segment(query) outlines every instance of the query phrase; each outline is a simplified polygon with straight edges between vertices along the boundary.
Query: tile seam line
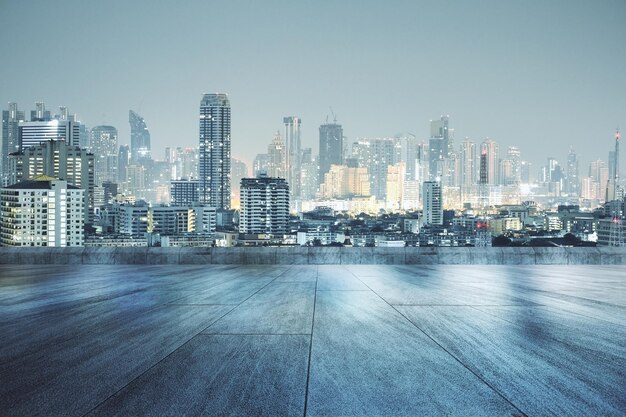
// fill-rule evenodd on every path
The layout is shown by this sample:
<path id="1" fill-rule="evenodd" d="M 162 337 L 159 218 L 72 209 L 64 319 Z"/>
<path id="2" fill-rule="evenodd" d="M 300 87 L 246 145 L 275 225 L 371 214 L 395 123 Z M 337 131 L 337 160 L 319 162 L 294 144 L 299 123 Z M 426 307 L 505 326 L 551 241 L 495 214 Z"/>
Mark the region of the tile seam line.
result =
<path id="1" fill-rule="evenodd" d="M 313 335 L 314 329 L 315 315 L 316 305 L 317 291 L 319 276 L 319 266 L 316 266 L 316 275 L 315 288 L 313 308 L 313 313 L 311 327 L 310 337 L 309 350 L 306 379 L 305 392 L 304 406 L 303 413 L 304 417 L 306 417 L 308 412 L 308 403 L 309 387 L 311 366 L 312 350 Z"/>
<path id="2" fill-rule="evenodd" d="M 375 291 L 362 281 L 360 279 L 357 275 L 351 272 L 355 277 L 365 285 L 378 297 L 400 315 L 414 327 L 417 329 L 438 346 L 451 357 L 484 384 L 522 415 L 528 417 L 528 414 L 523 411 L 510 400 L 502 393 L 470 368 L 441 344 L 417 325 L 411 320 L 398 310 Z"/>
<path id="3" fill-rule="evenodd" d="M 134 378 L 129 381 L 120 388 L 82 415 L 83 417 L 87 416 L 109 400 L 118 394 L 135 381 L 140 378 L 187 344 L 196 337 L 201 335 L 206 330 L 249 299 L 265 288 L 289 270 L 287 269 L 275 277 L 270 281 L 231 309 L 229 310 L 200 331 L 196 333 L 183 343 L 165 356 L 150 366 Z"/>

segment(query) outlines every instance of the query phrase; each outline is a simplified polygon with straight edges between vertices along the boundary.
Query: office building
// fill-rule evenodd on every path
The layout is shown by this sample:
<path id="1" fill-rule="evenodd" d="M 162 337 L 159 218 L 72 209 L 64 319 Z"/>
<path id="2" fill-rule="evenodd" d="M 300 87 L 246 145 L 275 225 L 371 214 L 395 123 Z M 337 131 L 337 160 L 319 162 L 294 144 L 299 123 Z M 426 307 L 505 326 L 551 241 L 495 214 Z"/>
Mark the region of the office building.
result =
<path id="1" fill-rule="evenodd" d="M 287 173 L 286 147 L 280 132 L 276 132 L 272 141 L 268 148 L 267 174 L 269 177 L 284 178 L 286 179 Z"/>
<path id="2" fill-rule="evenodd" d="M 370 179 L 370 188 L 371 194 L 381 201 L 385 200 L 387 192 L 387 173 L 388 167 L 397 164 L 401 159 L 402 149 L 397 139 L 393 138 L 381 138 L 369 139 L 363 138 L 354 143 L 352 147 L 352 157 L 358 161 L 358 166 L 366 168 Z"/>
<path id="3" fill-rule="evenodd" d="M 326 199 L 342 198 L 370 196 L 370 182 L 367 168 L 363 167 L 349 167 L 345 165 L 331 165 L 330 169 L 325 175 L 324 181 L 320 186 L 320 197 Z"/>
<path id="4" fill-rule="evenodd" d="M 231 172 L 230 168 L 231 156 L 231 109 L 227 94 L 205 94 L 200 102 L 199 135 L 199 177 L 200 185 L 199 192 L 200 202 L 219 209 L 230 210 L 230 180 Z"/>
<path id="5" fill-rule="evenodd" d="M 461 191 L 465 197 L 469 194 L 477 182 L 477 174 L 476 147 L 475 143 L 467 139 L 461 143 L 459 156 L 460 170 L 460 183 Z"/>
<path id="6" fill-rule="evenodd" d="M 304 201 L 314 199 L 319 185 L 318 174 L 319 176 L 319 168 L 317 160 L 313 157 L 311 148 L 305 148 L 302 152 L 302 159 L 300 176 L 301 192 L 300 199 Z"/>
<path id="7" fill-rule="evenodd" d="M 129 120 L 131 136 L 131 143 L 130 147 L 131 153 L 131 161 L 134 163 L 140 163 L 144 160 L 151 159 L 151 147 L 150 134 L 144 118 L 134 111 L 129 109 Z"/>
<path id="8" fill-rule="evenodd" d="M 41 142 L 38 146 L 27 147 L 23 151 L 14 153 L 9 156 L 9 162 L 11 174 L 10 179 L 11 183 L 19 183 L 42 176 L 57 178 L 67 181 L 71 185 L 83 189 L 85 201 L 83 205 L 85 211 L 83 220 L 88 224 L 93 223 L 94 205 L 94 155 L 77 146 L 71 146 L 62 140 L 50 140 Z"/>
<path id="9" fill-rule="evenodd" d="M 430 120 L 430 130 L 429 149 L 428 153 L 429 157 L 429 179 L 432 180 L 441 179 L 445 174 L 446 168 L 444 160 L 448 158 L 452 149 L 452 144 L 450 140 L 449 117 L 447 116 L 441 116 L 439 120 Z"/>
<path id="10" fill-rule="evenodd" d="M 101 125 L 93 127 L 90 132 L 90 149 L 94 156 L 95 165 L 94 170 L 95 183 L 98 187 L 107 181 L 116 182 L 118 179 L 118 133 L 116 128 L 112 126 Z"/>
<path id="11" fill-rule="evenodd" d="M 240 207 L 239 232 L 245 234 L 261 234 L 282 235 L 288 232 L 289 212 L 289 187 L 285 179 L 269 177 L 265 175 L 261 175 L 255 178 L 242 178 L 240 189 Z"/>
<path id="12" fill-rule="evenodd" d="M 24 111 L 19 111 L 17 103 L 10 102 L 8 105 L 8 110 L 3 110 L 2 115 L 2 132 L 0 152 L 0 185 L 9 185 L 9 164 L 8 159 L 10 154 L 19 150 L 19 123 L 25 122 Z"/>
<path id="13" fill-rule="evenodd" d="M 127 181 L 128 177 L 127 169 L 129 165 L 130 161 L 130 147 L 127 145 L 122 145 L 119 147 L 118 154 L 117 164 L 118 182 L 120 183 L 124 183 Z"/>
<path id="14" fill-rule="evenodd" d="M 570 149 L 567 160 L 566 185 L 565 191 L 572 197 L 576 197 L 580 195 L 580 185 L 579 168 L 579 164 L 576 153 L 573 149 Z"/>
<path id="15" fill-rule="evenodd" d="M 172 180 L 170 189 L 171 201 L 171 206 L 188 206 L 198 202 L 199 200 L 199 180 L 179 179 L 181 180 Z"/>
<path id="16" fill-rule="evenodd" d="M 301 138 L 301 126 L 302 120 L 296 116 L 283 117 L 285 129 L 285 133 L 284 137 L 286 146 L 286 178 L 290 188 L 291 198 L 289 199 L 293 202 L 300 199 L 301 190 L 300 177 L 302 159 Z"/>
<path id="17" fill-rule="evenodd" d="M 70 185 L 67 181 L 45 176 L 41 176 L 5 187 L 0 190 L 0 240 L 3 246 L 48 246 L 53 247 L 82 246 L 84 241 L 84 190 Z"/>
<path id="18" fill-rule="evenodd" d="M 423 183 L 422 201 L 423 199 L 423 208 L 422 225 L 443 225 L 443 212 L 442 189 L 440 181 L 427 181 Z"/>
<path id="19" fill-rule="evenodd" d="M 499 180 L 498 176 L 499 170 L 499 149 L 498 144 L 494 141 L 490 139 L 485 139 L 481 145 L 481 155 L 485 155 L 486 160 L 487 178 L 487 183 L 491 186 L 499 185 Z"/>
<path id="20" fill-rule="evenodd" d="M 23 122 L 19 123 L 19 151 L 23 150 L 28 147 L 32 146 L 36 146 L 45 141 L 63 141 L 69 145 L 79 147 L 80 145 L 80 127 L 79 123 L 70 121 L 63 121 L 55 119 L 47 121 L 39 121 Z"/>
<path id="21" fill-rule="evenodd" d="M 344 157 L 343 130 L 342 126 L 336 123 L 337 122 L 324 124 L 319 127 L 319 178 L 320 183 L 324 181 L 325 175 L 330 169 L 331 165 L 342 165 Z"/>

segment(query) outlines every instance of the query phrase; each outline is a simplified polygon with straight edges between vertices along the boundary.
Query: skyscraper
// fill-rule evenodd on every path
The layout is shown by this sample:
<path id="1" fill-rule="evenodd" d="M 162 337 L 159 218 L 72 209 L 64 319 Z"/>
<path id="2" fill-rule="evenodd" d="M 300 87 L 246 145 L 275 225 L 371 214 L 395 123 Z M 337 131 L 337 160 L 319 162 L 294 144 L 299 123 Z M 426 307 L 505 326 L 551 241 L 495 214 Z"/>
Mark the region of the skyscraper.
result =
<path id="1" fill-rule="evenodd" d="M 422 224 L 437 225 L 443 225 L 443 207 L 441 183 L 438 181 L 425 181 L 423 184 L 423 209 Z"/>
<path id="2" fill-rule="evenodd" d="M 577 159 L 577 155 L 573 149 L 570 149 L 567 160 L 567 166 L 566 191 L 569 196 L 579 196 L 580 194 L 579 164 Z"/>
<path id="3" fill-rule="evenodd" d="M 90 134 L 90 146 L 93 153 L 95 162 L 94 167 L 95 172 L 94 174 L 96 186 L 100 186 L 104 181 L 117 182 L 118 134 L 116 127 L 103 125 L 92 128 Z"/>
<path id="4" fill-rule="evenodd" d="M 8 156 L 10 153 L 18 151 L 19 147 L 19 128 L 18 130 L 19 123 L 24 121 L 24 111 L 19 111 L 16 103 L 11 102 L 7 104 L 9 109 L 2 112 L 2 144 L 0 148 L 0 185 L 8 185 L 8 178 L 9 174 L 8 167 Z"/>
<path id="5" fill-rule="evenodd" d="M 27 147 L 22 151 L 11 154 L 9 160 L 13 177 L 11 183 L 17 183 L 33 179 L 39 176 L 45 176 L 64 179 L 71 185 L 85 190 L 84 195 L 84 221 L 89 224 L 93 223 L 94 207 L 94 155 L 77 146 L 69 146 L 64 140 L 47 140 L 36 146 Z"/>
<path id="6" fill-rule="evenodd" d="M 230 209 L 230 180 L 231 142 L 231 111 L 230 104 L 227 94 L 217 94 L 204 94 L 200 104 L 199 135 L 199 175 L 200 185 L 199 194 L 201 203 L 209 205 L 218 209 Z"/>
<path id="7" fill-rule="evenodd" d="M 498 179 L 499 165 L 499 149 L 498 144 L 494 141 L 487 138 L 481 145 L 481 156 L 484 152 L 486 158 L 487 168 L 487 172 L 488 176 L 487 179 L 489 185 L 498 185 L 499 183 Z"/>
<path id="8" fill-rule="evenodd" d="M 49 111 L 45 110 L 45 106 L 43 102 L 36 102 L 36 109 L 31 111 L 31 121 L 21 121 L 18 126 L 18 147 L 20 151 L 30 146 L 38 146 L 40 142 L 53 140 L 57 141 L 62 140 L 71 146 L 80 146 L 81 124 L 75 121 L 74 116 L 70 116 L 66 107 L 60 107 L 60 114 L 52 118 Z"/>
<path id="9" fill-rule="evenodd" d="M 131 159 L 134 164 L 142 159 L 151 159 L 151 153 L 150 134 L 144 119 L 137 113 L 132 110 L 129 110 L 129 119 L 131 134 Z"/>
<path id="10" fill-rule="evenodd" d="M 620 198 L 621 192 L 619 184 L 619 146 L 621 135 L 618 129 L 615 134 L 615 146 L 614 151 L 609 152 L 609 179 L 606 193 L 607 195 L 606 200 L 609 201 L 616 200 Z"/>
<path id="11" fill-rule="evenodd" d="M 118 156 L 117 168 L 118 176 L 118 182 L 123 183 L 127 181 L 127 169 L 129 165 L 130 157 L 130 149 L 128 145 L 122 145 L 119 147 Z"/>
<path id="12" fill-rule="evenodd" d="M 285 127 L 285 133 L 284 137 L 286 146 L 286 164 L 287 168 L 286 177 L 289 185 L 292 203 L 295 199 L 300 199 L 301 187 L 300 182 L 301 160 L 302 156 L 301 149 L 301 125 L 302 121 L 299 117 L 290 116 L 288 117 L 284 117 L 283 120 Z"/>
<path id="13" fill-rule="evenodd" d="M 321 125 L 319 129 L 319 175 L 318 179 L 320 183 L 324 181 L 325 174 L 330 170 L 330 166 L 334 164 L 339 165 L 343 164 L 344 155 L 343 136 L 343 127 L 335 122 L 333 123 Z"/>
<path id="14" fill-rule="evenodd" d="M 476 183 L 477 170 L 476 163 L 476 147 L 475 143 L 467 139 L 461 143 L 460 158 L 460 169 L 461 173 L 460 178 L 460 182 L 461 190 L 464 195 L 468 194 Z"/>
<path id="15" fill-rule="evenodd" d="M 279 131 L 277 131 L 271 143 L 268 147 L 268 154 L 267 174 L 269 177 L 282 178 L 287 178 L 287 153 L 285 147 L 285 143 Z"/>
<path id="16" fill-rule="evenodd" d="M 447 159 L 450 153 L 449 116 L 441 116 L 439 120 L 431 120 L 430 125 L 429 154 L 429 176 L 431 180 L 443 177 L 445 169 L 444 159 Z"/>

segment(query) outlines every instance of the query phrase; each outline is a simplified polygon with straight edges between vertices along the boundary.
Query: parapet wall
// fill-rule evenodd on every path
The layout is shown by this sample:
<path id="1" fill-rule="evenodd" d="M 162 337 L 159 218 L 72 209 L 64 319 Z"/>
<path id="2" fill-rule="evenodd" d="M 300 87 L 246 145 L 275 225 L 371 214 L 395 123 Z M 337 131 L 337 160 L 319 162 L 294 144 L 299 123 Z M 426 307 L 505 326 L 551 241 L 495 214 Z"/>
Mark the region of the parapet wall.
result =
<path id="1" fill-rule="evenodd" d="M 164 248 L 131 247 L 31 248 L 12 248 L 2 247 L 0 251 L 0 264 L 129 264 L 152 265 L 197 264 L 395 264 L 479 264 L 513 265 L 532 264 L 590 264 L 595 265 L 626 264 L 626 248 L 608 247 L 493 247 L 482 248 L 474 247 L 411 247 L 399 248 L 309 247 L 249 247 L 217 248 L 205 247 L 183 248 L 172 247 Z"/>

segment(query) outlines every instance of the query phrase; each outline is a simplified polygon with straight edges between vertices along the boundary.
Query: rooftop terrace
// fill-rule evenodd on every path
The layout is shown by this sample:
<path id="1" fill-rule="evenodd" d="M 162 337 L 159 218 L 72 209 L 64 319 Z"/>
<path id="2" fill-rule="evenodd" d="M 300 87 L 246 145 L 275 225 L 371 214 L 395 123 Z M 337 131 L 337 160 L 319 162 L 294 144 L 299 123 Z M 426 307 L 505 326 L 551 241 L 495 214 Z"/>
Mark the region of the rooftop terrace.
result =
<path id="1" fill-rule="evenodd" d="M 314 416 L 517 415 L 626 415 L 626 266 L 570 265 L 115 265 L 0 265 L 0 415 L 225 415 Z"/>

